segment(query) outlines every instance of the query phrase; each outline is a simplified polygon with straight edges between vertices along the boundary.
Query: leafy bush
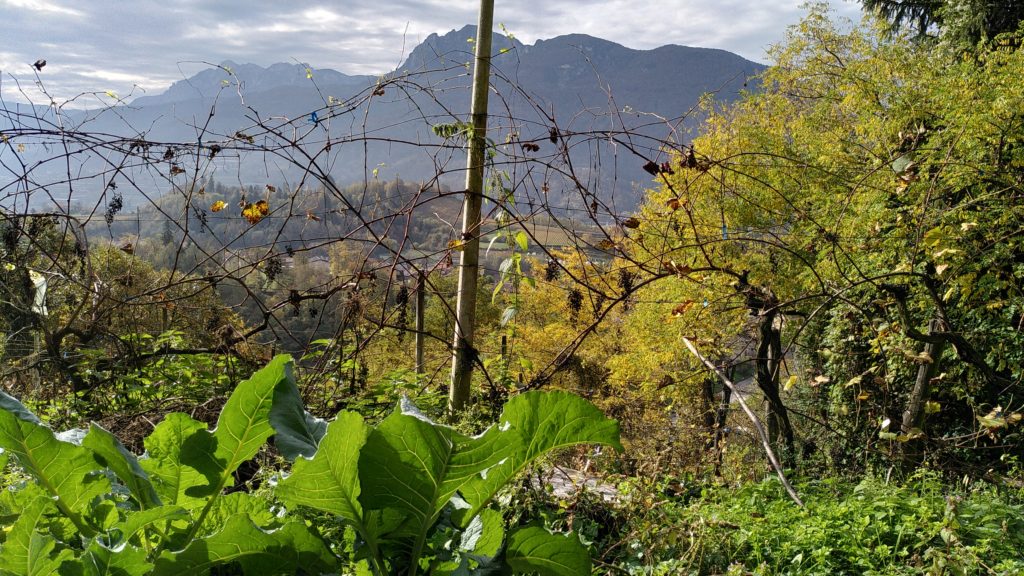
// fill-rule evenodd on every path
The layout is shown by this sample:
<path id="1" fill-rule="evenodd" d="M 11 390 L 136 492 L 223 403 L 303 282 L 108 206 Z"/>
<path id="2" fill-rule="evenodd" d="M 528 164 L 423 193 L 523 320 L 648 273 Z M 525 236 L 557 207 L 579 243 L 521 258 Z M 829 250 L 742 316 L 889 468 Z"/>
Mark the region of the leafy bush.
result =
<path id="1" fill-rule="evenodd" d="M 952 489 L 933 475 L 920 474 L 901 486 L 870 477 L 856 484 L 837 480 L 810 482 L 797 486 L 807 508 L 796 508 L 775 479 L 746 485 L 740 489 L 705 488 L 701 497 L 688 504 L 651 486 L 632 491 L 621 508 L 614 512 L 620 519 L 621 533 L 604 541 L 614 548 L 595 552 L 612 569 L 606 573 L 655 574 L 780 574 L 793 575 L 832 574 L 914 575 L 937 574 L 1021 574 L 1024 567 L 1024 508 L 1019 500 L 986 486 Z M 576 519 L 576 525 L 585 532 L 585 520 Z"/>
<path id="2" fill-rule="evenodd" d="M 506 532 L 500 513 L 490 507 L 495 493 L 534 460 L 553 449 L 593 441 L 619 447 L 617 424 L 584 400 L 565 393 L 528 393 L 509 400 L 497 424 L 476 437 L 467 437 L 450 428 L 435 424 L 407 402 L 376 426 L 367 425 L 359 414 L 344 411 L 328 424 L 304 411 L 294 379 L 290 357 L 280 356 L 235 389 L 222 410 L 214 430 L 180 412 L 168 415 L 145 440 L 146 454 L 139 458 L 100 426 L 55 434 L 14 398 L 0 392 L 0 458 L 12 457 L 33 482 L 23 482 L 0 494 L 0 574 L 202 574 L 217 566 L 234 565 L 246 574 L 332 573 L 344 564 L 339 553 L 357 564 L 348 568 L 375 574 L 452 574 L 472 568 L 504 566 L 512 571 L 564 575 L 590 572 L 588 552 L 574 535 L 555 535 L 538 526 L 515 527 Z M 244 491 L 227 492 L 240 465 L 254 458 L 273 434 L 278 453 L 295 462 L 290 475 L 279 477 L 269 499 Z M 306 507 L 339 517 L 348 528 L 349 542 L 328 542 L 291 508 Z M 274 496 L 290 508 L 277 507 Z"/>

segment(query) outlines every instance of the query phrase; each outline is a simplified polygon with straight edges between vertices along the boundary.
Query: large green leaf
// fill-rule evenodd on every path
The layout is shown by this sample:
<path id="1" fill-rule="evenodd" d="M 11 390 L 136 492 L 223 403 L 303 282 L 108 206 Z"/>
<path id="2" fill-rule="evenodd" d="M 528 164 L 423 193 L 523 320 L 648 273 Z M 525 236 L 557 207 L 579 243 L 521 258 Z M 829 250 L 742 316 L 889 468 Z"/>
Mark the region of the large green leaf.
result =
<path id="1" fill-rule="evenodd" d="M 187 512 L 183 507 L 167 505 L 128 514 L 125 520 L 115 525 L 113 531 L 117 536 L 116 544 L 130 541 L 140 531 L 158 522 L 169 520 L 180 520 L 189 517 Z"/>
<path id="2" fill-rule="evenodd" d="M 58 440 L 51 429 L 41 424 L 37 418 L 15 399 L 0 391 L 0 447 L 14 455 L 21 467 L 35 478 L 38 483 L 55 498 L 58 509 L 81 530 L 88 536 L 94 531 L 83 521 L 82 513 L 94 498 L 110 491 L 110 484 L 106 477 L 99 473 L 100 468 L 92 457 L 91 452 L 83 447 Z"/>
<path id="3" fill-rule="evenodd" d="M 292 521 L 277 530 L 269 532 L 274 545 L 269 548 L 271 554 L 289 561 L 291 570 L 284 572 L 290 575 L 302 572 L 309 574 L 327 574 L 336 572 L 338 560 L 324 540 L 302 521 Z M 240 561 L 246 574 L 251 575 L 271 574 L 273 572 L 266 571 L 260 559 L 254 556 L 245 558 Z"/>
<path id="4" fill-rule="evenodd" d="M 493 467 L 481 468 L 458 489 L 471 508 L 459 513 L 463 525 L 467 524 L 480 509 L 487 504 L 497 491 L 533 461 L 547 452 L 559 448 L 584 443 L 606 444 L 622 451 L 617 421 L 607 418 L 592 404 L 583 398 L 564 392 L 530 392 L 514 397 L 506 404 L 497 424 L 488 429 L 471 449 L 477 453 L 502 451 L 502 461 Z M 487 461 L 482 454 L 473 454 L 474 458 L 467 458 L 464 464 L 470 466 L 473 460 L 483 463 Z"/>
<path id="5" fill-rule="evenodd" d="M 213 432 L 208 431 L 205 424 L 179 413 L 169 414 L 145 441 L 149 458 L 140 461 L 143 469 L 153 478 L 156 490 L 163 502 L 193 508 L 210 503 L 208 498 L 232 483 L 232 473 L 244 462 L 254 457 L 260 448 L 274 431 L 268 420 L 276 390 L 280 387 L 294 386 L 290 356 L 282 355 L 276 357 L 264 368 L 237 386 L 219 415 L 217 427 Z"/>
<path id="6" fill-rule="evenodd" d="M 442 485 L 454 447 L 452 430 L 437 426 L 430 422 L 396 410 L 370 432 L 359 462 L 359 479 L 362 486 L 362 502 L 370 509 L 401 509 L 410 519 L 415 518 L 419 527 L 431 520 L 437 507 L 436 503 L 444 491 Z"/>
<path id="7" fill-rule="evenodd" d="M 56 572 L 62 562 L 72 557 L 71 551 L 66 549 L 60 551 L 55 557 L 50 557 L 57 544 L 52 536 L 41 534 L 36 529 L 45 514 L 53 505 L 51 499 L 45 496 L 38 496 L 26 507 L 12 527 L 0 551 L 0 573 L 18 576 L 48 576 Z"/>
<path id="8" fill-rule="evenodd" d="M 25 483 L 16 490 L 9 488 L 0 490 L 0 542 L 4 541 L 5 531 L 9 529 L 20 516 L 23 510 L 38 497 L 45 497 L 50 501 L 53 497 L 36 483 Z"/>
<path id="9" fill-rule="evenodd" d="M 215 450 L 214 437 L 207 431 L 205 423 L 199 422 L 182 413 L 171 413 L 164 418 L 144 441 L 148 457 L 139 460 L 139 464 L 152 480 L 153 486 L 164 504 L 176 504 L 190 509 L 206 504 L 203 495 L 208 495 L 219 476 L 221 468 L 213 456 Z"/>
<path id="10" fill-rule="evenodd" d="M 501 513 L 491 508 L 486 508 L 477 515 L 462 534 L 460 549 L 470 552 L 474 556 L 482 558 L 493 558 L 499 551 L 504 538 L 504 523 Z"/>
<path id="11" fill-rule="evenodd" d="M 276 391 L 281 387 L 294 386 L 291 357 L 287 355 L 278 355 L 266 366 L 255 373 L 247 380 L 239 384 L 231 395 L 220 413 L 216 428 L 213 432 L 216 442 L 215 458 L 221 465 L 221 486 L 225 485 L 233 472 L 243 463 L 253 458 L 274 432 L 269 419 Z"/>
<path id="12" fill-rule="evenodd" d="M 358 525 L 363 522 L 362 509 L 359 501 L 360 487 L 358 470 L 359 456 L 370 430 L 358 413 L 342 412 L 328 425 L 326 434 L 319 444 L 319 448 L 312 459 L 298 458 L 294 464 L 291 475 L 280 482 L 276 494 L 289 505 L 302 505 L 338 515 Z"/>
<path id="13" fill-rule="evenodd" d="M 268 529 L 280 526 L 281 520 L 270 508 L 267 501 L 246 492 L 235 492 L 218 497 L 211 507 L 200 530 L 201 534 L 215 533 L 231 517 L 242 514 L 248 517 L 254 524 L 263 529 Z"/>
<path id="14" fill-rule="evenodd" d="M 590 574 L 592 566 L 588 550 L 580 542 L 577 536 L 573 534 L 564 535 L 551 533 L 541 527 L 525 527 L 510 532 L 505 557 L 510 568 L 517 573 L 535 573 L 544 576 L 576 576 Z"/>
<path id="15" fill-rule="evenodd" d="M 195 575 L 206 574 L 213 566 L 234 562 L 241 563 L 247 576 L 258 576 L 297 573 L 300 568 L 307 573 L 327 573 L 334 567 L 336 560 L 324 542 L 300 522 L 290 522 L 280 529 L 272 532 L 261 531 L 246 515 L 240 514 L 230 518 L 225 522 L 221 531 L 208 537 L 195 540 L 180 552 L 164 551 L 156 561 L 152 574 L 156 576 Z"/>
<path id="16" fill-rule="evenodd" d="M 312 458 L 327 429 L 327 422 L 314 416 L 305 410 L 301 397 L 290 369 L 285 372 L 286 380 L 276 388 L 269 416 L 270 423 L 274 430 L 274 444 L 280 454 L 290 462 L 301 456 Z"/>
<path id="17" fill-rule="evenodd" d="M 109 468 L 128 489 L 132 495 L 143 509 L 161 505 L 161 501 L 145 471 L 141 467 L 135 455 L 126 449 L 123 444 L 113 435 L 93 422 L 81 445 L 92 451 L 98 463 Z"/>
<path id="18" fill-rule="evenodd" d="M 80 558 L 83 576 L 144 576 L 150 573 L 154 565 L 147 560 L 146 550 L 130 546 L 122 546 L 115 549 L 107 548 L 94 541 Z"/>
<path id="19" fill-rule="evenodd" d="M 367 508 L 402 510 L 409 518 L 404 531 L 413 537 L 422 536 L 438 517 L 441 511 L 460 487 L 473 477 L 504 458 L 508 447 L 497 444 L 484 445 L 482 438 L 466 438 L 448 427 L 437 425 L 416 410 L 414 406 L 403 400 L 402 409 L 392 413 L 371 432 L 362 453 L 359 464 L 359 475 L 362 488 L 362 501 Z"/>
<path id="20" fill-rule="evenodd" d="M 216 429 L 211 433 L 199 429 L 181 445 L 180 456 L 183 463 L 194 461 L 204 463 L 197 470 L 205 473 L 205 462 L 215 461 L 217 470 L 209 484 L 197 488 L 191 487 L 185 490 L 186 495 L 207 497 L 205 505 L 184 538 L 186 542 L 193 540 L 199 533 L 224 488 L 233 482 L 233 473 L 241 464 L 253 458 L 273 433 L 269 418 L 276 392 L 283 387 L 295 387 L 292 372 L 292 358 L 286 355 L 279 355 L 248 379 L 237 386 L 221 410 Z"/>
<path id="21" fill-rule="evenodd" d="M 17 400 L 0 390 L 0 408 L 9 412 L 18 419 L 36 424 L 42 424 L 38 417 L 36 416 Z"/>

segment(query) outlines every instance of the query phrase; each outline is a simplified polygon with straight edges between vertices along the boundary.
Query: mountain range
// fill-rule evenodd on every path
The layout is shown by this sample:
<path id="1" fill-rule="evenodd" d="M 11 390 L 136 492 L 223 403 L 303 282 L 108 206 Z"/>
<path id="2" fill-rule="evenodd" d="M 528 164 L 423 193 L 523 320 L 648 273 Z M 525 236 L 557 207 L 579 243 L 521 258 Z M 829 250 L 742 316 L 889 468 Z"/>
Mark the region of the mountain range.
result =
<path id="1" fill-rule="evenodd" d="M 174 83 L 164 93 L 141 96 L 126 105 L 100 111 L 70 113 L 81 130 L 155 141 L 223 146 L 226 151 L 241 138 L 256 137 L 255 144 L 269 143 L 267 127 L 277 131 L 276 145 L 293 137 L 311 145 L 269 154 L 222 155 L 211 168 L 219 182 L 249 184 L 272 182 L 294 184 L 303 179 L 302 157 L 329 136 L 337 144 L 321 163 L 335 181 L 342 184 L 370 177 L 427 180 L 442 172 L 441 180 L 456 187 L 464 161 L 453 146 L 438 152 L 439 139 L 431 125 L 468 119 L 474 25 L 442 35 L 432 34 L 414 48 L 396 70 L 381 76 L 360 76 L 284 62 L 265 67 L 253 64 L 226 62 Z M 650 50 L 635 50 L 605 40 L 575 33 L 527 45 L 498 33 L 494 34 L 491 109 L 495 141 L 511 137 L 545 144 L 552 127 L 571 137 L 559 144 L 570 151 L 570 162 L 546 169 L 563 175 L 556 193 L 566 195 L 580 181 L 604 199 L 615 198 L 625 209 L 635 204 L 635 189 L 650 182 L 641 158 L 658 157 L 660 141 L 685 142 L 698 117 L 689 113 L 704 94 L 713 93 L 719 101 L 733 101 L 764 66 L 722 50 L 669 45 Z M 108 169 L 106 158 L 83 161 L 79 173 Z M 603 136 L 624 129 L 634 132 L 618 142 Z M 555 151 L 550 146 L 536 156 L 554 159 Z"/>

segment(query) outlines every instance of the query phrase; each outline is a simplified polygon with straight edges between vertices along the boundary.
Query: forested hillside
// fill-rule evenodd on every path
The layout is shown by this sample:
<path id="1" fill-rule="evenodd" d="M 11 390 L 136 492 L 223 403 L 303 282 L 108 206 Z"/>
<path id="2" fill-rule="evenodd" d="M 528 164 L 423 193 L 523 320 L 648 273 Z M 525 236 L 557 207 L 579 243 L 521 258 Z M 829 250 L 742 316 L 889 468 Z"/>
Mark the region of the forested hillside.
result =
<path id="1" fill-rule="evenodd" d="M 836 22 L 826 7 L 814 4 L 771 53 L 771 63 L 735 101 L 702 97 L 698 107 L 635 129 L 613 119 L 598 130 L 578 130 L 521 91 L 524 108 L 453 110 L 448 118 L 421 113 L 435 139 L 408 143 L 398 133 L 348 131 L 377 100 L 479 103 L 489 87 L 441 99 L 434 60 L 414 51 L 402 73 L 384 76 L 349 100 L 329 100 L 293 119 L 268 116 L 247 102 L 249 126 L 192 140 L 117 136 L 62 124 L 62 111 L 4 110 L 0 233 L 0 574 L 665 574 L 1023 574 L 1024 559 L 1024 31 L 1013 3 L 865 2 L 863 23 Z M 436 176 L 414 182 L 394 176 L 382 148 L 409 145 L 436 167 Z M 526 48 L 507 32 L 493 43 L 481 37 L 477 65 L 520 49 L 523 64 L 553 45 Z M 265 163 L 265 183 L 225 177 L 223 157 Z M 362 181 L 336 183 L 332 164 L 362 145 Z M 28 156 L 63 166 L 54 181 L 40 181 Z M 618 180 L 624 161 L 649 177 L 642 190 Z M 432 57 L 455 50 L 449 38 L 431 37 Z M 30 196 L 50 195 L 47 211 L 31 210 Z M 90 189 L 97 201 L 80 202 L 74 189 Z M 146 198 L 126 209 L 126 193 Z"/>

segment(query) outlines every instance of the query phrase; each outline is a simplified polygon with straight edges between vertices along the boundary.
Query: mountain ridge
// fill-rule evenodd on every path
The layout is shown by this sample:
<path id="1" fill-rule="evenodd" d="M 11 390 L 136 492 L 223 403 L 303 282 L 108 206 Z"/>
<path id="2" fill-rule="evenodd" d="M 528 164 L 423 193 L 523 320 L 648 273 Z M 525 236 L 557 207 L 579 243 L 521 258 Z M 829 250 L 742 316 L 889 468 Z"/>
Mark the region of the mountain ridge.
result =
<path id="1" fill-rule="evenodd" d="M 476 25 L 468 24 L 443 34 L 432 33 L 416 46 L 396 69 L 379 75 L 351 75 L 329 68 L 314 68 L 304 63 L 277 62 L 267 66 L 251 63 L 239 63 L 228 60 L 175 82 L 161 93 L 141 96 L 131 101 L 132 106 L 150 106 L 213 97 L 229 78 L 245 93 L 254 94 L 282 87 L 302 88 L 311 79 L 321 86 L 354 88 L 374 82 L 379 78 L 416 70 L 430 64 L 473 59 L 473 44 L 476 34 Z M 699 72 L 694 65 L 712 63 L 717 66 L 742 69 L 752 76 L 766 67 L 725 50 L 670 44 L 650 49 L 631 48 L 615 42 L 580 33 L 566 34 L 526 44 L 495 30 L 493 40 L 493 61 L 498 64 L 519 57 L 521 69 L 524 65 L 545 67 L 553 58 L 560 67 L 582 57 L 597 68 L 603 65 L 639 66 L 648 70 L 673 58 L 690 65 L 690 72 Z M 699 75 L 692 80 L 700 81 Z"/>
<path id="2" fill-rule="evenodd" d="M 108 135 L 162 142 L 184 150 L 194 143 L 234 148 L 239 134 L 259 134 L 287 148 L 287 135 L 331 138 L 330 160 L 324 160 L 324 173 L 340 184 L 395 177 L 416 180 L 438 179 L 457 187 L 464 161 L 455 159 L 457 144 L 440 138 L 433 130 L 436 125 L 467 120 L 470 101 L 475 26 L 468 25 L 444 34 L 432 34 L 411 50 L 398 68 L 383 75 L 350 75 L 297 62 L 262 65 L 224 61 L 171 84 L 164 92 L 139 97 L 127 104 L 96 112 L 78 113 L 71 120 Z M 493 42 L 491 109 L 496 138 L 536 142 L 544 149 L 533 158 L 548 163 L 545 171 L 564 182 L 543 181 L 545 201 L 584 194 L 619 201 L 627 209 L 638 201 L 637 191 L 650 184 L 650 175 L 642 169 L 646 162 L 663 157 L 666 142 L 686 143 L 700 121 L 693 111 L 704 94 L 713 93 L 722 103 L 737 99 L 764 66 L 723 50 L 669 44 L 650 50 L 635 49 L 585 34 L 568 34 L 527 44 L 497 32 Z M 265 183 L 271 176 L 279 182 L 300 182 L 309 178 L 307 167 L 285 153 L 281 165 L 269 166 L 263 154 L 221 154 L 205 168 L 240 184 Z M 60 166 L 41 161 L 35 176 L 61 182 Z M 552 129 L 573 140 L 559 140 L 557 148 L 547 143 Z M 102 191 L 76 191 L 84 203 Z M 84 171 L 99 170 L 103 163 L 97 160 Z M 612 135 L 623 135 L 624 148 Z"/>

